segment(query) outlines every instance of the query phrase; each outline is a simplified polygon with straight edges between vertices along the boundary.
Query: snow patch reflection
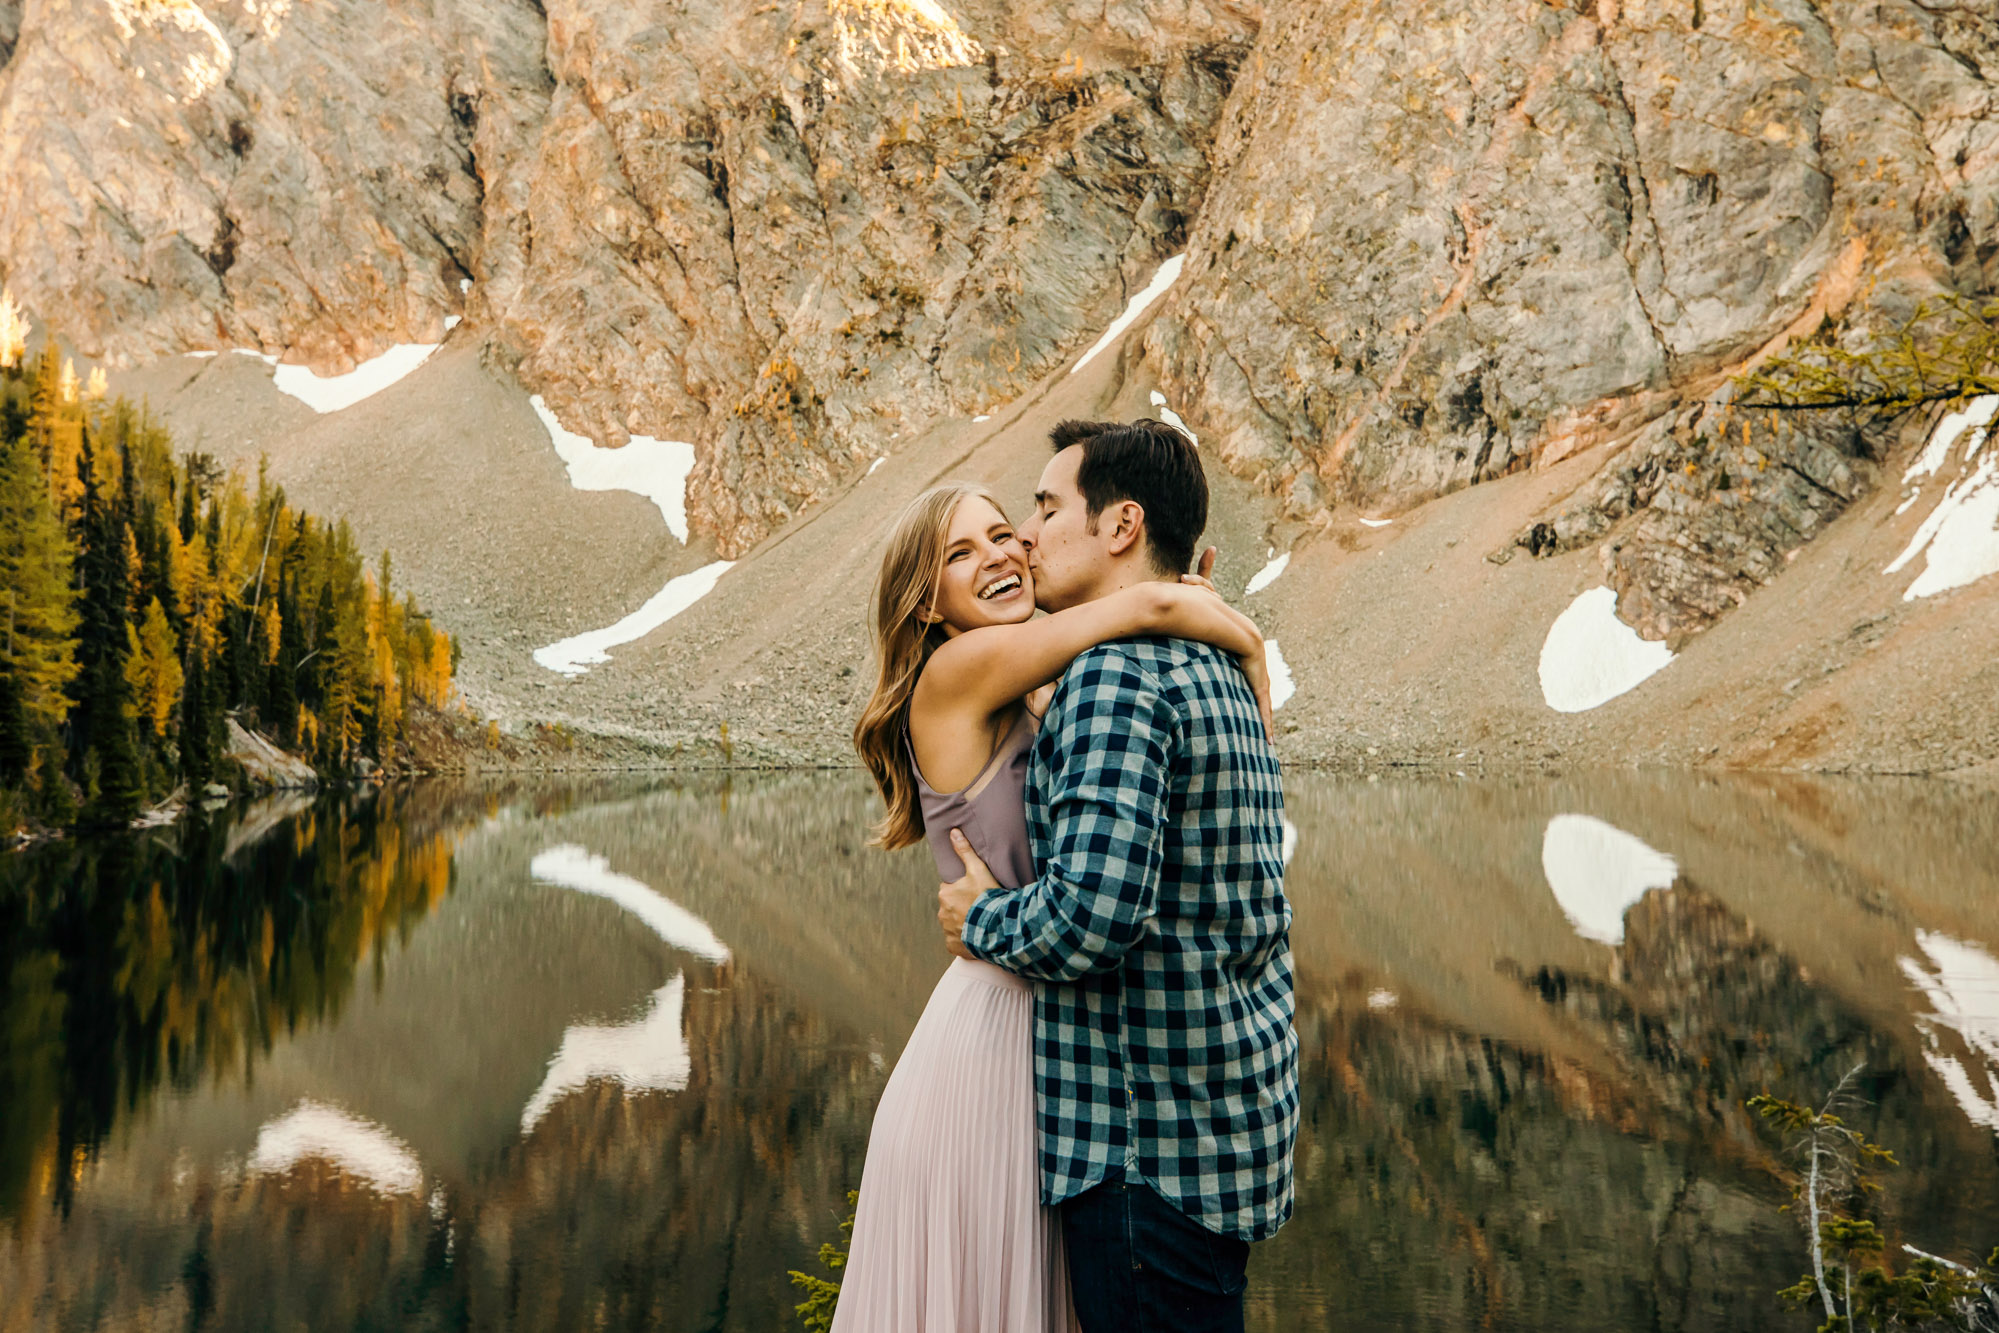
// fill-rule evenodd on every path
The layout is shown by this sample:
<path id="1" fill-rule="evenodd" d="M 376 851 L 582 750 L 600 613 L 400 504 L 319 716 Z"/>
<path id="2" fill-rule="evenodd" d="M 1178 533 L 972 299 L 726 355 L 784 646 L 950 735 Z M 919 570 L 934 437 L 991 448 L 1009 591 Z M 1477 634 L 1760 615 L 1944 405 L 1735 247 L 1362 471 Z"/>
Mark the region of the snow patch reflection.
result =
<path id="1" fill-rule="evenodd" d="M 334 1165 L 343 1174 L 386 1194 L 417 1193 L 423 1180 L 420 1165 L 409 1147 L 379 1124 L 319 1102 L 304 1100 L 289 1113 L 262 1126 L 247 1167 L 254 1174 L 284 1175 L 304 1160 L 319 1159 Z"/>
<path id="2" fill-rule="evenodd" d="M 1678 874 L 1675 860 L 1621 829 L 1588 815 L 1567 813 L 1552 817 L 1545 830 L 1542 856 L 1544 875 L 1558 903 L 1580 937 L 1617 946 L 1624 942 L 1624 914 L 1649 891 L 1671 887 Z"/>
<path id="3" fill-rule="evenodd" d="M 678 973 L 651 996 L 647 1012 L 627 1024 L 602 1026 L 581 1024 L 569 1027 L 543 1081 L 524 1108 L 521 1120 L 521 1133 L 528 1134 L 561 1098 L 599 1079 L 614 1081 L 628 1094 L 645 1091 L 676 1091 L 686 1088 L 691 1075 L 691 1055 L 683 1032 L 684 976 Z"/>
<path id="4" fill-rule="evenodd" d="M 599 1078 L 616 1082 L 627 1092 L 683 1090 L 691 1077 L 691 1058 L 683 1029 L 685 975 L 678 973 L 651 995 L 646 1012 L 623 1024 L 574 1024 L 567 1029 L 542 1083 L 522 1110 L 521 1133 L 529 1133 L 561 1098 Z M 606 899 L 634 914 L 665 943 L 714 963 L 726 963 L 732 954 L 704 921 L 639 881 L 611 870 L 607 859 L 571 843 L 541 851 L 529 864 L 533 880 Z"/>
<path id="5" fill-rule="evenodd" d="M 529 872 L 534 880 L 612 901 L 636 916 L 665 943 L 714 963 L 726 963 L 732 955 L 704 920 L 669 900 L 644 883 L 611 870 L 607 859 L 574 844 L 563 844 L 544 851 L 532 859 Z"/>
<path id="6" fill-rule="evenodd" d="M 1981 946 L 1938 933 L 1918 930 L 1917 942 L 1926 957 L 1923 962 L 1905 955 L 1897 960 L 1907 978 L 1928 1000 L 1933 1012 L 1915 1020 L 1925 1039 L 1924 1058 L 1972 1122 L 1999 1132 L 1999 1047 L 1999 960 Z"/>

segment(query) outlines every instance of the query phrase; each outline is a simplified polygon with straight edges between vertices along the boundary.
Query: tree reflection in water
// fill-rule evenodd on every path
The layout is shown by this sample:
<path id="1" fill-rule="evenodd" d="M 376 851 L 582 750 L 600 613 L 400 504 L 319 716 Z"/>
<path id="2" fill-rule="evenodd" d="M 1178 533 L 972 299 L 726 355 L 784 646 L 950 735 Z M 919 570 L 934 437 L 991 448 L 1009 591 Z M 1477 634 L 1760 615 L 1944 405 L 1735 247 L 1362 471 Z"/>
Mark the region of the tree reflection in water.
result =
<path id="1" fill-rule="evenodd" d="M 795 1297 L 784 1282 L 842 1217 L 882 1083 L 940 970 L 928 857 L 867 852 L 868 793 L 849 774 L 675 787 L 526 787 L 488 794 L 433 786 L 279 818 L 259 841 L 217 825 L 98 846 L 44 848 L 13 864 L 0 906 L 4 968 L 0 1330 L 179 1322 L 191 1327 L 781 1329 Z M 1777 1167 L 1741 1104 L 1756 1091 L 1806 1099 L 1865 1061 L 1866 1131 L 1903 1158 L 1881 1210 L 1889 1228 L 1944 1254 L 1986 1244 L 1999 1199 L 1994 1132 L 1971 1113 L 1994 1100 L 1992 1034 L 1999 1023 L 1974 967 L 1999 939 L 1999 802 L 1938 786 L 1615 775 L 1579 781 L 1362 784 L 1295 776 L 1289 806 L 1305 1106 L 1297 1217 L 1255 1257 L 1251 1328 L 1758 1329 L 1786 1326 L 1772 1293 L 1795 1278 L 1802 1250 Z"/>
<path id="2" fill-rule="evenodd" d="M 188 1089 L 206 1080 L 251 1079 L 258 1057 L 299 1026 L 333 1020 L 360 970 L 436 906 L 450 888 L 453 819 L 428 800 L 391 790 L 372 798 L 308 804 L 266 836 L 249 843 L 231 835 L 233 820 L 191 812 L 179 827 L 124 837 L 61 842 L 15 855 L 0 892 L 0 968 L 5 971 L 0 1081 L 10 1092 L 0 1103 L 0 1216 L 26 1221 L 40 1196 L 66 1209 L 78 1170 L 97 1150 L 117 1116 L 140 1109 L 162 1084 Z"/>

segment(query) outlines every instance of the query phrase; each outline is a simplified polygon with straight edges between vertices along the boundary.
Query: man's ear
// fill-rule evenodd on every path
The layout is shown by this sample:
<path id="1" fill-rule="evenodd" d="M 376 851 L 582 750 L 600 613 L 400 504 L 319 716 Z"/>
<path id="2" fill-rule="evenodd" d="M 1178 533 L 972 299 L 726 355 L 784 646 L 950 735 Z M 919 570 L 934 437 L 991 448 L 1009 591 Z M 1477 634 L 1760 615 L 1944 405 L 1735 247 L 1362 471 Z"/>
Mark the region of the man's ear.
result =
<path id="1" fill-rule="evenodd" d="M 1143 507 L 1134 501 L 1126 500 L 1106 508 L 1104 516 L 1113 519 L 1113 524 L 1107 545 L 1108 554 L 1120 557 L 1142 538 L 1144 516 Z"/>

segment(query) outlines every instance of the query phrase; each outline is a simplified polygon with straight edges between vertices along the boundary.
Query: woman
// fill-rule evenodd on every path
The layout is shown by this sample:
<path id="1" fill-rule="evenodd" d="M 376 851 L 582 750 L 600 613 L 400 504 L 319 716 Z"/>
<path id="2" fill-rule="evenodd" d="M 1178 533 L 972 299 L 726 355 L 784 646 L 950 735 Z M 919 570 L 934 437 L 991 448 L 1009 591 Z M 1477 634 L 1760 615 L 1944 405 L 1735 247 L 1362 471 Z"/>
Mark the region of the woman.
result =
<path id="1" fill-rule="evenodd" d="M 1203 639 L 1239 656 L 1269 716 L 1262 640 L 1253 623 L 1223 603 L 1204 579 L 1146 584 L 1036 620 L 1027 555 L 991 494 L 978 486 L 950 483 L 913 500 L 890 537 L 875 589 L 876 683 L 854 740 L 888 807 L 872 841 L 890 850 L 927 838 L 943 879 L 964 874 L 949 834 L 959 828 L 1002 883 L 1018 885 L 1033 877 L 1022 786 L 1036 726 L 1056 680 L 1078 653 L 1101 642 L 1140 633 Z M 1031 1057 L 1032 992 L 1025 982 L 988 963 L 955 959 L 934 991 L 882 1096 L 872 1129 L 854 1232 L 833 1329 L 838 1333 L 1056 1333 L 1074 1328 L 1056 1212 L 1041 1207 Z"/>

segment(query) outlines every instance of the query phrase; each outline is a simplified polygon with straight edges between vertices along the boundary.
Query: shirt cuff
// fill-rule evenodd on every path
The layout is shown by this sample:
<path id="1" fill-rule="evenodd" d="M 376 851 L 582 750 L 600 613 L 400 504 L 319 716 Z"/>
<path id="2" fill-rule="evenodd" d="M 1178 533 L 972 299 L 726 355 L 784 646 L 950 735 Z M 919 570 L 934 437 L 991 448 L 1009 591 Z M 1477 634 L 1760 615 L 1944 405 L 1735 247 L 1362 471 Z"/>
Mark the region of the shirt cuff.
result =
<path id="1" fill-rule="evenodd" d="M 968 907 L 961 937 L 968 951 L 983 961 L 993 961 L 991 954 L 996 952 L 1008 914 L 1008 900 L 1013 896 L 1009 890 L 995 889 L 982 894 Z"/>

